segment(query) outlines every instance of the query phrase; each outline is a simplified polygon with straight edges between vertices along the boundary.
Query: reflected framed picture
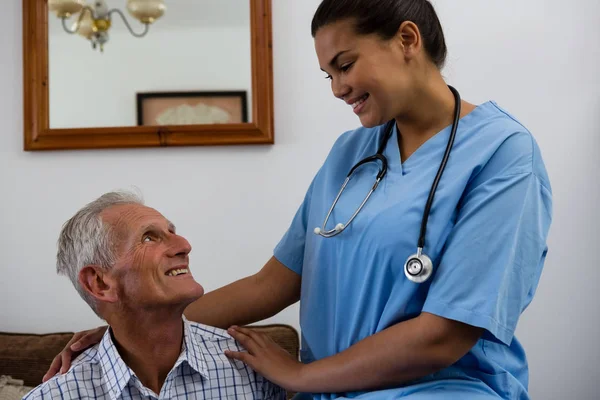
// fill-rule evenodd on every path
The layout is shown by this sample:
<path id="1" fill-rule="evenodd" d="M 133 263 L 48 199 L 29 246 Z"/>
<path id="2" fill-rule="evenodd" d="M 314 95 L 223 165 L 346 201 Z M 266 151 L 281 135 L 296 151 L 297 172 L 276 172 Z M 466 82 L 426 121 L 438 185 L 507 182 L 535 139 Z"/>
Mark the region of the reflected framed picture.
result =
<path id="1" fill-rule="evenodd" d="M 220 124 L 243 123 L 248 122 L 247 109 L 247 91 L 188 91 L 186 92 L 147 92 L 137 93 L 137 126 L 187 125 L 206 124 Z"/>

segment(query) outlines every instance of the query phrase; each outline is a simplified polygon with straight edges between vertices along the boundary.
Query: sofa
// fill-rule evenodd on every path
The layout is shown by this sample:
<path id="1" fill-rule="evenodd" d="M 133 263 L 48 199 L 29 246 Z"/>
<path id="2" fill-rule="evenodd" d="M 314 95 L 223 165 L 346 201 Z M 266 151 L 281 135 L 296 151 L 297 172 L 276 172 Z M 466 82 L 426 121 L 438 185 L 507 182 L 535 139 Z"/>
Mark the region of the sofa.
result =
<path id="1" fill-rule="evenodd" d="M 20 399 L 22 395 L 41 383 L 42 378 L 56 355 L 62 350 L 73 335 L 73 332 L 67 332 L 43 334 L 17 333 L 0 332 L 0 400 L 7 400 Z M 277 324 L 270 325 L 255 325 L 250 327 L 269 336 L 277 343 L 289 352 L 294 358 L 299 359 L 299 336 L 297 331 L 289 325 Z M 294 393 L 288 392 L 288 400 L 293 397 Z"/>

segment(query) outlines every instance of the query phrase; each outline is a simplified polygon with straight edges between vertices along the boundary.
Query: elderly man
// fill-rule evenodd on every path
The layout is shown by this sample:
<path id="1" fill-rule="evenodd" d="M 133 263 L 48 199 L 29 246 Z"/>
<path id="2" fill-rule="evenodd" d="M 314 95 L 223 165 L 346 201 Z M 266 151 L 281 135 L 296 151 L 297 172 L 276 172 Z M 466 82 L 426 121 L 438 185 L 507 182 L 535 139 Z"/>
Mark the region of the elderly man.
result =
<path id="1" fill-rule="evenodd" d="M 57 271 L 70 277 L 80 295 L 101 318 L 107 321 L 110 327 L 99 344 L 87 350 L 76 359 L 67 374 L 55 376 L 35 389 L 24 398 L 170 399 L 285 399 L 285 392 L 238 361 L 231 360 L 224 355 L 225 350 L 238 351 L 242 349 L 225 330 L 189 322 L 182 315 L 188 305 L 203 295 L 203 289 L 194 279 L 189 268 L 190 243 L 175 232 L 175 226 L 157 211 L 144 205 L 135 194 L 123 192 L 106 193 L 80 210 L 64 225 L 58 242 Z"/>

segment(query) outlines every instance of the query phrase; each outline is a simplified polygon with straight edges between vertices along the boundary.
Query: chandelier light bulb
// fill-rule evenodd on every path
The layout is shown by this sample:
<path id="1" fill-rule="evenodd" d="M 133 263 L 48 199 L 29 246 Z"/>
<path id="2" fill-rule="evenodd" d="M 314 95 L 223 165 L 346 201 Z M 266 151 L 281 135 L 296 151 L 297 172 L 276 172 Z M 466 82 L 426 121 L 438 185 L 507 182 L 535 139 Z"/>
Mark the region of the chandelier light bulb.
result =
<path id="1" fill-rule="evenodd" d="M 127 0 L 127 8 L 129 12 L 132 16 L 138 20 L 143 23 L 151 23 L 162 16 L 164 14 L 166 7 L 163 0 Z"/>
<path id="2" fill-rule="evenodd" d="M 68 18 L 72 15 L 80 12 L 85 5 L 85 0 L 48 0 L 48 7 L 49 11 L 53 12 L 60 18 Z"/>

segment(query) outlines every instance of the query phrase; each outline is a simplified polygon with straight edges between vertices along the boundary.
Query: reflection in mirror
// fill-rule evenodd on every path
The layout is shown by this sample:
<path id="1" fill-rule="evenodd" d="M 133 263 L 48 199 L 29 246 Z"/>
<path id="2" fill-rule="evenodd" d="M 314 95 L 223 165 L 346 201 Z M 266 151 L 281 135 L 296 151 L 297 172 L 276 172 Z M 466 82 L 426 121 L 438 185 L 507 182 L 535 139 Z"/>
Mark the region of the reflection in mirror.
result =
<path id="1" fill-rule="evenodd" d="M 180 125 L 251 122 L 252 102 L 250 13 L 249 0 L 165 0 L 164 14 L 148 25 L 140 23 L 127 0 L 88 1 L 87 5 L 99 14 L 104 10 L 120 10 L 111 14 L 111 23 L 100 41 L 88 39 L 92 22 L 87 7 L 64 22 L 52 12 L 48 14 L 49 115 L 50 128 L 84 128 L 147 125 Z M 68 34 L 64 29 L 74 29 L 78 20 L 81 34 Z"/>

